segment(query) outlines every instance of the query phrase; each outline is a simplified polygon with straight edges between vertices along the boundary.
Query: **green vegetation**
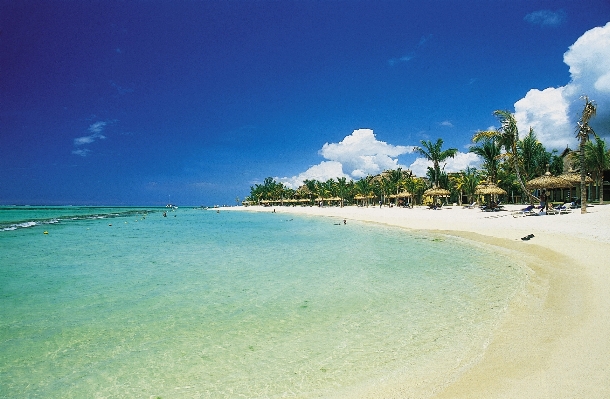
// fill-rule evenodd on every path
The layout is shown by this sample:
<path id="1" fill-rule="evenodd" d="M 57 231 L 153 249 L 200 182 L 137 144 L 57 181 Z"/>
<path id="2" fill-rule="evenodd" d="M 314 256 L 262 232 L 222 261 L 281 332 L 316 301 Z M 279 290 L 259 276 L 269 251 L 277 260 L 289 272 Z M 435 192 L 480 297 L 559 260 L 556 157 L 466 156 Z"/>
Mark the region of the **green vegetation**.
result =
<path id="1" fill-rule="evenodd" d="M 585 97 L 585 105 L 577 125 L 578 151 L 565 150 L 560 156 L 555 150 L 549 153 L 538 139 L 533 129 L 520 139 L 514 115 L 507 111 L 499 110 L 493 112 L 502 126 L 497 130 L 479 131 L 473 135 L 474 146 L 469 149 L 481 158 L 481 170 L 470 167 L 456 173 L 445 173 L 443 162 L 457 154 L 458 150 L 453 148 L 443 150 L 443 140 L 439 138 L 435 141 L 421 141 L 421 146 L 416 148 L 417 152 L 432 163 L 424 177 L 416 177 L 409 170 L 395 169 L 373 176 L 369 175 L 356 181 L 349 180 L 345 177 L 332 178 L 325 181 L 305 180 L 302 186 L 295 190 L 288 187 L 270 177 L 266 178 L 263 183 L 252 186 L 245 203 L 289 205 L 351 205 L 370 206 L 380 202 L 400 206 L 423 204 L 427 199 L 422 195 L 427 188 L 436 187 L 447 189 L 451 194 L 448 201 L 461 204 L 464 196 L 470 204 L 475 201 L 476 186 L 485 181 L 496 184 L 508 193 L 505 202 L 521 201 L 534 202 L 538 200 L 530 190 L 526 189 L 525 182 L 541 175 L 548 171 L 555 176 L 564 173 L 564 163 L 581 172 L 580 188 L 583 213 L 586 212 L 587 192 L 585 177 L 589 174 L 595 183 L 595 191 L 591 186 L 591 199 L 598 199 L 603 204 L 603 173 L 610 168 L 610 152 L 604 140 L 597 136 L 589 124 L 590 119 L 595 116 L 596 107 L 594 102 Z M 595 141 L 588 140 L 591 134 L 595 136 Z"/>

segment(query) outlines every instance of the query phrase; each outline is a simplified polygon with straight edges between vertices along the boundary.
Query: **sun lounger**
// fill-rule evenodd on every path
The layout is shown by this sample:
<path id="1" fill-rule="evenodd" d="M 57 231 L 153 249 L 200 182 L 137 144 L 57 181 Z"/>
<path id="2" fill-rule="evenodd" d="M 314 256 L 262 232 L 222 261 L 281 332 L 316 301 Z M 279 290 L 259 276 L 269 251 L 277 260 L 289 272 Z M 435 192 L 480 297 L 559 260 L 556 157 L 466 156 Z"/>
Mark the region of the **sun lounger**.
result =
<path id="1" fill-rule="evenodd" d="M 550 207 L 546 210 L 546 214 L 549 215 L 555 215 L 560 213 L 559 209 L 554 207 L 551 205 L 548 206 Z"/>
<path id="2" fill-rule="evenodd" d="M 571 212 L 571 210 L 569 206 L 568 207 L 569 203 L 564 203 L 564 204 L 558 207 L 555 208 L 558 209 L 560 215 L 562 214 L 566 214 Z"/>
<path id="3" fill-rule="evenodd" d="M 476 201 L 471 204 L 469 205 L 464 205 L 463 208 L 468 209 L 473 209 L 477 207 L 477 203 Z"/>
<path id="4" fill-rule="evenodd" d="M 533 205 L 531 205 L 518 211 L 516 211 L 512 213 L 513 217 L 528 216 L 533 216 L 538 215 L 538 213 Z"/>

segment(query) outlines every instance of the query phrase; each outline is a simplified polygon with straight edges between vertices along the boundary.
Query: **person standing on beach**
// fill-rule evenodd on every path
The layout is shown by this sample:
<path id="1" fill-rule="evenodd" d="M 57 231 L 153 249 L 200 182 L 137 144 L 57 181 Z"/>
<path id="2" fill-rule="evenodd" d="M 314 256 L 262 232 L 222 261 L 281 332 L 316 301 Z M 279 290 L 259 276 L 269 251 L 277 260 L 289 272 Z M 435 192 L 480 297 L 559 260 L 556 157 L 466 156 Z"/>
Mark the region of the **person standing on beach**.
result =
<path id="1" fill-rule="evenodd" d="M 541 213 L 548 210 L 548 204 L 546 190 L 544 189 L 543 188 L 540 197 L 540 203 L 541 209 L 539 213 Z"/>

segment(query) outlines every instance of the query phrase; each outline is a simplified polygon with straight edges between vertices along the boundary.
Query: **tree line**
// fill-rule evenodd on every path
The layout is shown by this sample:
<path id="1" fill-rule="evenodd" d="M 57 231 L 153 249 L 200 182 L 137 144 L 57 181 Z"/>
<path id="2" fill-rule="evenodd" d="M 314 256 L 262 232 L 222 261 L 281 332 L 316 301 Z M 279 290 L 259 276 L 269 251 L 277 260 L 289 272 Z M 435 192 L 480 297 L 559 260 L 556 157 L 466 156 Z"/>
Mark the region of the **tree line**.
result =
<path id="1" fill-rule="evenodd" d="M 450 191 L 450 202 L 462 203 L 463 196 L 470 202 L 474 201 L 476 186 L 483 182 L 491 182 L 508 192 L 509 202 L 516 198 L 531 202 L 538 201 L 531 191 L 526 188 L 526 182 L 549 171 L 554 176 L 564 173 L 564 158 L 568 156 L 569 162 L 581 175 L 582 206 L 586 212 L 586 176 L 590 175 L 596 186 L 595 196 L 603 202 L 603 173 L 610 168 L 610 152 L 605 141 L 598 136 L 588 124 L 596 112 L 595 102 L 584 96 L 585 104 L 576 131 L 576 136 L 579 140 L 579 151 L 566 150 L 560 154 L 555 150 L 549 152 L 538 139 L 533 129 L 520 139 L 514 115 L 507 111 L 498 110 L 494 112 L 501 125 L 498 130 L 480 131 L 472 137 L 473 145 L 469 150 L 483 160 L 479 169 L 471 167 L 456 173 L 446 173 L 444 162 L 458 153 L 456 148 L 443 149 L 443 140 L 430 141 L 422 140 L 415 151 L 432 163 L 424 177 L 416 177 L 408 170 L 399 169 L 385 171 L 377 176 L 370 175 L 353 182 L 344 177 L 332 178 L 325 181 L 305 180 L 302 186 L 295 190 L 270 177 L 266 178 L 263 183 L 252 186 L 246 201 L 253 203 L 272 201 L 280 203 L 300 202 L 309 203 L 320 201 L 333 202 L 340 206 L 358 203 L 365 205 L 376 203 L 423 204 L 425 190 L 432 187 L 442 188 Z"/>

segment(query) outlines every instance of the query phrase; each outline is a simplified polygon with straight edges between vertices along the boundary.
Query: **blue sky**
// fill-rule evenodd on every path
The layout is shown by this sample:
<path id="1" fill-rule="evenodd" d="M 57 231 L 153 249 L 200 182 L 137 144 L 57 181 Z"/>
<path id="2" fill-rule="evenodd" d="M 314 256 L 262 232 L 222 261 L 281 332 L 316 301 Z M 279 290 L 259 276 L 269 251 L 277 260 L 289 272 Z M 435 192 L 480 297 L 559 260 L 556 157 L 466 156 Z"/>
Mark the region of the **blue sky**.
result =
<path id="1" fill-rule="evenodd" d="M 451 171 L 479 162 L 468 150 L 473 132 L 499 125 L 491 113 L 498 108 L 516 112 L 522 134 L 532 125 L 547 148 L 574 147 L 573 132 L 582 94 L 587 94 L 599 104 L 593 127 L 603 136 L 610 135 L 610 3 L 606 0 L 504 1 L 500 0 L 454 1 L 263 0 L 197 1 L 22 1 L 0 1 L 0 204 L 163 205 L 169 201 L 181 205 L 233 204 L 248 194 L 250 186 L 270 176 L 296 186 L 302 178 L 358 177 L 401 165 L 420 174 L 427 165 L 410 151 L 421 141 L 443 138 L 446 146 L 460 149 L 460 156 L 445 167 Z"/>

